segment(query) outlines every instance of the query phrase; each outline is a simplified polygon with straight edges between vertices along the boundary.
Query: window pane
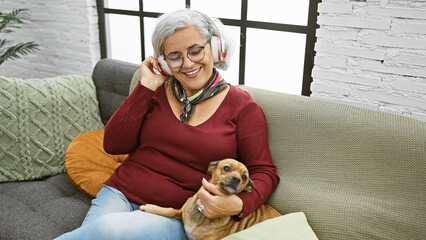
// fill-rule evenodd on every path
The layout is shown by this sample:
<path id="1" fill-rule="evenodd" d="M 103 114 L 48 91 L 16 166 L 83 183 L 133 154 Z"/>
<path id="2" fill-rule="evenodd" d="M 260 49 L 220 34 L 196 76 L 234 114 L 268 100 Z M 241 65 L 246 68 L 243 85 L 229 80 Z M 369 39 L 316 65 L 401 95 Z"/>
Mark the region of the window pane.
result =
<path id="1" fill-rule="evenodd" d="M 141 60 L 141 51 L 140 28 L 139 17 L 122 15 L 114 14 L 106 14 L 107 22 L 109 26 L 110 57 L 114 59 L 140 64 Z"/>
<path id="2" fill-rule="evenodd" d="M 257 21 L 270 22 L 307 26 L 309 7 L 309 0 L 279 0 L 281 1 L 273 0 L 263 0 L 261 1 L 248 1 L 248 20 L 253 20 Z"/>
<path id="3" fill-rule="evenodd" d="M 191 9 L 198 10 L 212 17 L 220 18 L 239 19 L 241 18 L 241 0 L 234 0 L 230 1 L 228 0 L 217 0 L 213 1 L 209 0 L 191 0 Z"/>
<path id="4" fill-rule="evenodd" d="M 239 66 L 240 60 L 239 62 L 240 48 L 240 28 L 238 27 L 229 26 L 225 26 L 225 31 L 231 36 L 234 43 L 234 52 L 232 55 L 231 62 L 228 69 L 226 71 L 218 69 L 224 78 L 227 82 L 233 85 L 237 85 L 239 81 Z"/>
<path id="5" fill-rule="evenodd" d="M 301 95 L 302 84 L 303 80 L 304 60 L 306 35 L 304 34 L 255 29 L 247 28 L 246 64 L 245 71 L 245 85 L 286 93 Z"/>
<path id="6" fill-rule="evenodd" d="M 166 13 L 186 8 L 185 7 L 185 0 L 143 0 L 143 10 L 149 12 L 155 12 Z"/>
<path id="7" fill-rule="evenodd" d="M 139 9 L 139 1 L 137 0 L 104 0 L 104 7 L 107 8 L 116 9 L 133 10 L 138 11 Z"/>
<path id="8" fill-rule="evenodd" d="M 151 18 L 145 17 L 144 20 L 145 47 L 145 57 L 152 56 L 154 55 L 154 53 L 151 40 L 152 35 L 157 19 L 158 18 Z"/>

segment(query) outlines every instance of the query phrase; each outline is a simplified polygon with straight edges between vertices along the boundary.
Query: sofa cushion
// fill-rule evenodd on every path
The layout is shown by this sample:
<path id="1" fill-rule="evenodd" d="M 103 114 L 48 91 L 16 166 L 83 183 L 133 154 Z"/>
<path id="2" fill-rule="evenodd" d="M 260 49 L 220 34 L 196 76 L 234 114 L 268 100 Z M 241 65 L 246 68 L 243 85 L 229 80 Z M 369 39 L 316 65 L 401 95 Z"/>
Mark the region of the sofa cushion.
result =
<path id="1" fill-rule="evenodd" d="M 90 206 L 91 198 L 80 191 L 70 182 L 66 174 L 62 173 L 54 176 L 38 180 L 18 182 L 8 182 L 0 183 L 0 239 L 28 239 L 39 240 L 52 239 L 64 233 L 72 230 L 80 226 Z"/>
<path id="2" fill-rule="evenodd" d="M 69 143 L 81 133 L 91 130 L 103 128 L 99 113 L 98 103 L 93 82 L 89 76 L 71 75 L 73 76 L 60 76 L 52 78 L 23 80 L 0 77 L 0 182 L 35 179 L 64 172 L 64 155 Z"/>
<path id="3" fill-rule="evenodd" d="M 316 240 L 318 239 L 313 231 L 309 225 L 305 215 L 303 212 L 297 212 L 295 213 L 291 213 L 262 222 L 255 225 L 247 229 L 233 234 L 222 239 L 225 240 L 260 240 L 258 239 L 267 240 L 285 239 L 298 240 Z"/>
<path id="4" fill-rule="evenodd" d="M 100 109 L 102 122 L 106 124 L 109 119 L 115 112 L 128 95 L 130 82 L 135 72 L 138 68 L 137 64 L 130 63 L 112 59 L 101 59 L 96 65 L 93 71 L 92 77 L 96 87 L 97 98 L 99 101 L 99 107 Z"/>
<path id="5" fill-rule="evenodd" d="M 104 130 L 94 130 L 82 134 L 75 138 L 70 144 L 65 155 L 65 165 L 66 171 L 70 179 L 79 189 L 93 197 L 95 197 L 102 187 L 104 182 L 112 175 L 115 170 L 127 156 L 127 154 L 121 155 L 113 155 L 106 153 L 103 147 L 103 142 Z"/>

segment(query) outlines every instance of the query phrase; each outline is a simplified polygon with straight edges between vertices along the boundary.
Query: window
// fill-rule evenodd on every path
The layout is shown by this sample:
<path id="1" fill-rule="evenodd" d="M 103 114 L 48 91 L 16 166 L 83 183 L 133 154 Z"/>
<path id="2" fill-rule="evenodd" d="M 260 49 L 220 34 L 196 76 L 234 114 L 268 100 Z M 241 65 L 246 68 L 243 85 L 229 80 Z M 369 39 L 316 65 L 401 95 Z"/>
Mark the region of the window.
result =
<path id="1" fill-rule="evenodd" d="M 218 18 L 226 25 L 226 30 L 234 39 L 238 46 L 232 60 L 230 69 L 221 72 L 225 79 L 232 84 L 240 84 L 298 95 L 310 96 L 311 73 L 313 65 L 315 36 L 318 1 L 310 0 L 265 0 L 259 1 L 237 0 L 138 0 L 97 0 L 100 29 L 101 49 L 102 59 L 107 57 L 139 64 L 145 57 L 153 54 L 151 43 L 151 37 L 156 19 L 160 14 L 185 8 L 185 6 L 201 11 L 212 17 Z"/>

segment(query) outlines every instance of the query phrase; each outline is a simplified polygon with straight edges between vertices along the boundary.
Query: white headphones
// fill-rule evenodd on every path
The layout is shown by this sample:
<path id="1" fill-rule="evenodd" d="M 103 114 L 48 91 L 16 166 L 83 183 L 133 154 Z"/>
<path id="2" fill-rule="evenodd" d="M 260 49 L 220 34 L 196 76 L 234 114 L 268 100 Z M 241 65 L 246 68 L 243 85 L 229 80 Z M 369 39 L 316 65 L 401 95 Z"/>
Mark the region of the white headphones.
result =
<path id="1" fill-rule="evenodd" d="M 223 62 L 227 56 L 227 52 L 225 40 L 220 37 L 214 36 L 212 36 L 210 42 L 214 62 Z M 164 55 L 158 56 L 158 60 L 160 64 L 160 73 L 163 75 L 172 75 L 172 73 L 165 59 Z M 197 12 L 203 15 L 210 20 L 219 32 L 219 35 L 222 36 L 220 29 L 214 20 L 214 19 L 203 13 L 198 11 L 193 10 L 191 11 Z"/>

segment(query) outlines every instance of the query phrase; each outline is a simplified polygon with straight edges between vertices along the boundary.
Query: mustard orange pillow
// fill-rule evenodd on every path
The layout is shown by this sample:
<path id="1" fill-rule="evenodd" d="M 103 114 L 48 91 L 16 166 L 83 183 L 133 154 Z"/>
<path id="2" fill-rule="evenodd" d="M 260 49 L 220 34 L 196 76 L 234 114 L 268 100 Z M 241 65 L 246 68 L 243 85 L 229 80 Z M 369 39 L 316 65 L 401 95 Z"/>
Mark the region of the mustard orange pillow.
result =
<path id="1" fill-rule="evenodd" d="M 104 130 L 95 130 L 86 132 L 76 137 L 70 144 L 65 154 L 65 168 L 68 175 L 73 184 L 74 184 L 85 193 L 93 197 L 95 197 L 102 187 L 104 182 L 112 175 L 114 171 L 128 155 L 112 155 L 105 152 L 103 146 Z"/>

